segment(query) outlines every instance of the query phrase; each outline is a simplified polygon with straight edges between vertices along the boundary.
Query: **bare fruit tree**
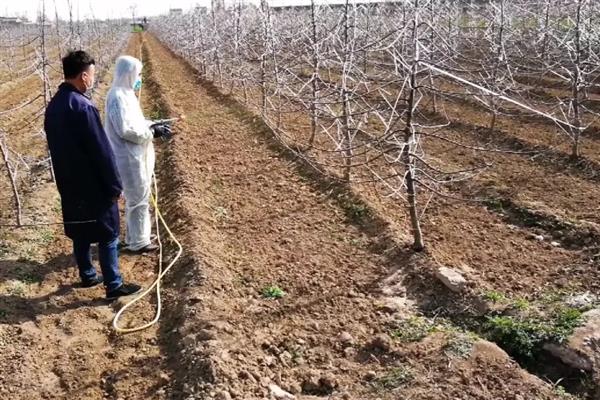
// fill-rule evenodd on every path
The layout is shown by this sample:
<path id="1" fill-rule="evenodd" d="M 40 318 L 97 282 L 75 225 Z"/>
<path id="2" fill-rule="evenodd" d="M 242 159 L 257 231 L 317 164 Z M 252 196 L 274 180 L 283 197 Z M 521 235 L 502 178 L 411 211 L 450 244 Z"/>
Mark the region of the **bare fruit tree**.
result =
<path id="1" fill-rule="evenodd" d="M 585 95 L 581 82 L 593 82 L 598 63 L 594 64 L 598 41 L 589 29 L 595 7 L 586 6 L 586 0 L 578 0 L 580 7 L 570 6 L 573 17 L 567 25 L 557 16 L 554 7 L 561 0 L 519 1 L 495 0 L 464 3 L 448 0 L 408 0 L 389 2 L 364 3 L 347 0 L 337 4 L 326 4 L 315 1 L 303 6 L 274 6 L 263 0 L 258 6 L 237 2 L 229 7 L 214 7 L 203 15 L 196 12 L 157 19 L 152 28 L 161 40 L 187 59 L 209 80 L 244 104 L 266 124 L 280 143 L 322 172 L 351 186 L 375 185 L 382 194 L 405 202 L 412 232 L 414 249 L 423 250 L 425 243 L 421 221 L 432 196 L 452 197 L 452 184 L 474 177 L 489 166 L 485 161 L 467 168 L 450 169 L 439 157 L 431 157 L 428 150 L 435 143 L 478 152 L 500 152 L 504 149 L 464 144 L 453 136 L 442 99 L 459 99 L 490 113 L 489 129 L 495 134 L 498 117 L 531 116 L 566 129 L 574 139 L 584 128 L 575 115 L 584 108 L 576 99 Z M 534 96 L 536 91 L 524 83 L 523 75 L 557 76 L 568 82 L 578 81 L 568 108 L 554 107 Z M 542 55 L 542 62 L 530 63 L 531 54 Z M 519 46 L 521 36 L 536 39 Z M 561 52 L 570 55 L 557 58 Z"/>
<path id="2" fill-rule="evenodd" d="M 47 1 L 42 1 L 37 24 L 26 24 L 9 27 L 0 26 L 0 90 L 8 90 L 17 85 L 25 89 L 23 98 L 9 97 L 0 113 L 0 147 L 2 158 L 0 169 L 4 169 L 6 173 L 0 174 L 0 185 L 8 184 L 11 188 L 14 206 L 14 219 L 17 226 L 25 226 L 27 198 L 23 189 L 33 180 L 39 178 L 37 174 L 44 173 L 53 179 L 53 175 L 42 123 L 46 107 L 55 89 L 63 79 L 60 57 L 69 47 L 69 43 L 81 43 L 86 45 L 89 52 L 97 56 L 99 82 L 110 67 L 115 57 L 124 46 L 128 38 L 129 27 L 121 22 L 101 21 L 90 19 L 65 22 L 57 19 L 50 21 L 46 13 Z M 63 32 L 69 32 L 65 38 Z M 3 213 L 2 217 L 9 216 Z"/>

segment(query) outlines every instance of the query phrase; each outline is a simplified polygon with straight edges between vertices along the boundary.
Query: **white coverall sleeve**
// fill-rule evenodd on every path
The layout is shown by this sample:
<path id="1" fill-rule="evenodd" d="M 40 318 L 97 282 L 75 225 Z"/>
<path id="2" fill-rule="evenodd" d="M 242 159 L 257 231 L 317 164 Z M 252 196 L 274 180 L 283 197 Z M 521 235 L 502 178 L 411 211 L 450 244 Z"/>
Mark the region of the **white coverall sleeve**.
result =
<path id="1" fill-rule="evenodd" d="M 128 110 L 123 101 L 116 98 L 108 104 L 107 114 L 109 119 L 118 135 L 124 140 L 138 144 L 146 143 L 153 139 L 153 134 L 146 120 L 139 118 L 137 114 L 134 110 Z"/>

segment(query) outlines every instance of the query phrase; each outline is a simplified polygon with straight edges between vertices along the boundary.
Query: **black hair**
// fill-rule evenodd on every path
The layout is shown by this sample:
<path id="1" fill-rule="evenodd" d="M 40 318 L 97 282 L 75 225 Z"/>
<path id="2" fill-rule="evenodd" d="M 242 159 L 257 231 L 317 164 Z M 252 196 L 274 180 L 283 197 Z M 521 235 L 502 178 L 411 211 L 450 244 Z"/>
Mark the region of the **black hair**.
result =
<path id="1" fill-rule="evenodd" d="M 70 51 L 66 56 L 62 58 L 63 70 L 65 79 L 70 79 L 75 78 L 82 72 L 86 71 L 90 65 L 95 65 L 95 61 L 89 54 L 82 50 L 76 51 Z"/>

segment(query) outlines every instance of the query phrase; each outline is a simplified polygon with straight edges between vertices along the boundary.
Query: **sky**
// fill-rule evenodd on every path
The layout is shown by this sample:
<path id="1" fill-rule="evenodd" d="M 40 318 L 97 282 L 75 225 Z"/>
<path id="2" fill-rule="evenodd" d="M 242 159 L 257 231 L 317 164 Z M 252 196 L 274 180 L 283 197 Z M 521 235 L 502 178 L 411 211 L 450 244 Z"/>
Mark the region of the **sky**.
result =
<path id="1" fill-rule="evenodd" d="M 68 19 L 68 3 L 72 2 L 73 18 L 77 19 L 78 12 L 81 19 L 93 16 L 100 19 L 132 17 L 132 7 L 135 7 L 136 17 L 151 16 L 166 14 L 170 8 L 181 8 L 186 11 L 196 6 L 210 6 L 211 0 L 45 0 L 47 18 L 53 21 L 55 14 L 55 7 L 58 12 L 59 18 Z M 25 16 L 34 22 L 41 8 L 42 0 L 0 0 L 0 16 Z M 310 0 L 267 0 L 270 5 L 306 4 L 310 4 Z M 338 3 L 343 0 L 317 0 L 316 3 Z M 261 0 L 244 0 L 245 2 L 258 4 Z M 225 0 L 225 4 L 230 4 L 238 0 Z"/>
<path id="2" fill-rule="evenodd" d="M 210 5 L 210 0 L 70 0 L 72 4 L 74 18 L 76 19 L 78 8 L 81 19 L 92 15 L 92 10 L 95 17 L 103 19 L 108 18 L 132 17 L 131 7 L 136 6 L 136 16 L 153 16 L 167 13 L 170 8 L 182 8 L 185 10 L 189 9 L 197 5 L 206 6 Z M 0 0 L 0 16 L 18 16 L 25 15 L 30 19 L 34 21 L 41 7 L 42 0 Z M 55 4 L 60 18 L 68 18 L 68 6 L 69 0 L 45 0 L 47 16 L 53 19 L 55 14 Z"/>

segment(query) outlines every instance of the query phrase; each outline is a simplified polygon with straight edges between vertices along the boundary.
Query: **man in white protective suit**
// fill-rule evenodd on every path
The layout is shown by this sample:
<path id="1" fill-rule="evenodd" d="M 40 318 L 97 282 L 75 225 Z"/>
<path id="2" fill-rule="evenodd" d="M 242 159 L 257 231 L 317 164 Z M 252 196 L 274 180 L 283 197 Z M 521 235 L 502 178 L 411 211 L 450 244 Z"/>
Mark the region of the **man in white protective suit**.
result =
<path id="1" fill-rule="evenodd" d="M 129 252 L 140 253 L 157 250 L 158 246 L 152 243 L 151 233 L 150 198 L 155 159 L 153 138 L 171 135 L 170 127 L 166 124 L 159 123 L 155 124 L 151 121 L 145 119 L 135 92 L 141 90 L 142 78 L 142 64 L 140 60 L 129 56 L 121 56 L 116 61 L 113 84 L 107 96 L 105 112 L 106 114 L 105 129 L 116 159 L 116 165 L 122 181 L 125 201 L 126 236 L 124 246 Z"/>

